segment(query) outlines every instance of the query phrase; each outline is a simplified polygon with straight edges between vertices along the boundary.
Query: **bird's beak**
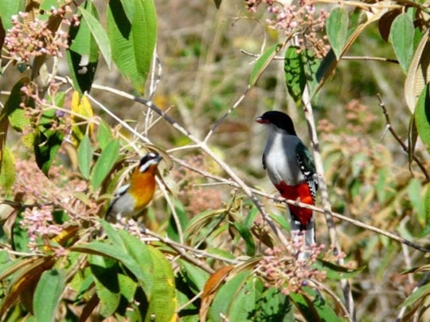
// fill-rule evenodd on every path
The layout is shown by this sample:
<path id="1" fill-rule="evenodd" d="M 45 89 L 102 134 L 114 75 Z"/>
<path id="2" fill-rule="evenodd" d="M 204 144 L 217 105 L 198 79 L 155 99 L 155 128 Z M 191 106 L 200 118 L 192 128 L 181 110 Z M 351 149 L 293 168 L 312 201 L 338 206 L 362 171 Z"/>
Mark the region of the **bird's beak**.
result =
<path id="1" fill-rule="evenodd" d="M 255 120 L 257 123 L 264 124 L 268 123 L 267 120 L 263 119 L 260 115 L 260 117 L 257 117 Z"/>

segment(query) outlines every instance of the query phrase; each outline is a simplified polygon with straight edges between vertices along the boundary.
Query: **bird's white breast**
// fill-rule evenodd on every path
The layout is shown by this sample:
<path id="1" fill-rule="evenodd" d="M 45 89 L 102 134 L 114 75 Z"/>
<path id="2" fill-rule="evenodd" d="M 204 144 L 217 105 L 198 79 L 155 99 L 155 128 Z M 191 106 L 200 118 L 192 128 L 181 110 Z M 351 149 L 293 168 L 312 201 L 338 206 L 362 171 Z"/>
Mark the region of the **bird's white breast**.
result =
<path id="1" fill-rule="evenodd" d="M 288 185 L 296 185 L 306 180 L 300 169 L 297 161 L 296 150 L 297 144 L 301 141 L 296 135 L 291 135 L 276 130 L 270 129 L 269 133 L 269 137 L 264 151 L 266 168 L 270 179 L 273 184 L 279 184 L 282 180 Z"/>

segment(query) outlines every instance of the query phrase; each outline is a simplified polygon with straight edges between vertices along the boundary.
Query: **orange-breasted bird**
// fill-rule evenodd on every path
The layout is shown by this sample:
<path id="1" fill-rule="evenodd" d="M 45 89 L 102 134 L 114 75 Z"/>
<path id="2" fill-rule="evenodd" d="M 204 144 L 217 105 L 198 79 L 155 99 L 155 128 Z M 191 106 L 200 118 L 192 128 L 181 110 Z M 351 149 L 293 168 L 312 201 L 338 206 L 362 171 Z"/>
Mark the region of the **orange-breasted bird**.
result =
<path id="1" fill-rule="evenodd" d="M 132 217 L 137 215 L 152 201 L 156 188 L 156 182 L 155 178 L 157 167 L 162 158 L 158 153 L 151 152 L 143 156 L 140 161 L 139 165 L 133 172 L 128 183 L 122 186 L 115 192 L 113 200 L 111 202 L 106 216 L 107 220 L 119 220 L 123 217 Z"/>
<path id="2" fill-rule="evenodd" d="M 312 155 L 308 149 L 298 137 L 295 131 L 293 122 L 287 114 L 277 111 L 269 111 L 257 118 L 256 122 L 265 125 L 268 131 L 268 137 L 263 156 L 263 166 L 266 170 L 271 181 L 282 196 L 287 199 L 297 200 L 310 205 L 314 205 L 318 184 L 315 167 Z M 291 229 L 294 236 L 304 231 L 305 243 L 310 245 L 315 243 L 315 226 L 312 210 L 299 207 L 294 205 L 288 204 L 291 217 Z"/>

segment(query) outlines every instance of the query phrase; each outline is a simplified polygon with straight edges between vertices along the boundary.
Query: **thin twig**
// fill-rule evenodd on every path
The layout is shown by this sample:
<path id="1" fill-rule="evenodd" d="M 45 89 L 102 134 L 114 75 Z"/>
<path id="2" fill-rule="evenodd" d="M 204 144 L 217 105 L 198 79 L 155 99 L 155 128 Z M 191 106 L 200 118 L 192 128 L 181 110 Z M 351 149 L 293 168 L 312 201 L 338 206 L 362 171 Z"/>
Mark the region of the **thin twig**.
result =
<path id="1" fill-rule="evenodd" d="M 404 152 L 408 153 L 409 149 L 408 148 L 394 130 L 391 123 L 390 117 L 384 103 L 380 94 L 376 94 L 379 101 L 379 105 L 382 109 L 386 120 L 386 126 L 390 132 L 394 137 L 396 140 L 400 145 L 404 151 Z M 412 157 L 413 159 L 417 164 L 425 176 L 426 177 L 426 181 L 429 182 L 430 181 L 430 177 L 425 167 L 424 166 L 415 154 L 413 154 Z"/>
<path id="2" fill-rule="evenodd" d="M 312 148 L 319 185 L 320 194 L 322 198 L 323 210 L 329 233 L 329 238 L 331 243 L 334 247 L 334 252 L 340 252 L 341 249 L 337 239 L 337 234 L 333 218 L 333 213 L 331 207 L 324 171 L 322 158 L 319 147 L 319 142 L 316 129 L 311 101 L 310 87 L 306 84 L 302 97 L 302 102 L 307 124 L 308 130 L 311 140 Z M 347 279 L 342 279 L 340 281 L 345 299 L 346 307 L 351 317 L 351 321 L 355 322 L 356 320 L 355 306 L 350 283 Z M 343 265 L 345 260 L 339 259 L 339 265 Z"/>

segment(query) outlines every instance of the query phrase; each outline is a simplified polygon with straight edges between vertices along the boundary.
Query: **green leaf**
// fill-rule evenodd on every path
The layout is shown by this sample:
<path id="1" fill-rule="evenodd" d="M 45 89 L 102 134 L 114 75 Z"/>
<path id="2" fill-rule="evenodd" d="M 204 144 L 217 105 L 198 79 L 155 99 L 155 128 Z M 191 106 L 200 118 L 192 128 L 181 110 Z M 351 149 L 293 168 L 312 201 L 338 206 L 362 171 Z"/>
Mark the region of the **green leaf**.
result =
<path id="1" fill-rule="evenodd" d="M 71 78 L 73 82 L 75 90 L 82 96 L 85 91 L 89 92 L 93 82 L 99 59 L 99 48 L 97 45 L 96 40 L 91 31 L 87 20 L 80 17 L 80 23 L 78 26 L 72 25 L 69 31 L 69 47 L 66 52 Z M 96 8 L 92 2 L 87 2 L 83 5 L 87 8 L 87 13 L 93 13 L 98 20 Z M 105 44 L 109 45 L 108 39 L 106 39 L 107 43 Z"/>
<path id="2" fill-rule="evenodd" d="M 428 83 L 423 89 L 418 99 L 415 110 L 415 121 L 419 136 L 423 142 L 429 152 L 430 150 L 430 104 L 429 87 Z"/>
<path id="3" fill-rule="evenodd" d="M 129 6 L 124 8 L 120 0 L 111 0 L 109 3 L 107 23 L 108 33 L 109 38 L 112 45 L 112 57 L 116 65 L 124 77 L 131 82 L 133 86 L 139 93 L 143 94 L 144 90 L 144 85 L 150 70 L 157 37 L 157 20 L 155 8 L 153 0 L 129 0 L 134 2 L 134 14 L 131 21 L 130 18 L 131 14 Z"/>
<path id="4" fill-rule="evenodd" d="M 36 132 L 34 144 L 34 149 L 37 166 L 42 170 L 45 175 L 48 175 L 49 170 L 60 148 L 63 141 L 64 135 L 63 131 L 52 130 L 49 125 L 48 127 L 40 126 Z"/>
<path id="5" fill-rule="evenodd" d="M 343 7 L 337 7 L 332 10 L 327 20 L 326 28 L 329 41 L 336 56 L 338 60 L 340 59 L 342 52 L 347 40 L 348 34 L 348 29 L 349 19 L 347 10 Z"/>
<path id="6" fill-rule="evenodd" d="M 124 230 L 120 230 L 119 234 L 121 238 L 124 243 L 124 252 L 129 255 L 136 264 L 139 269 L 139 274 L 136 276 L 145 293 L 148 300 L 151 300 L 153 297 L 153 290 L 155 282 L 153 272 L 157 269 L 153 260 L 152 255 L 150 252 L 150 248 L 136 237 Z"/>
<path id="7" fill-rule="evenodd" d="M 11 125 L 16 131 L 21 132 L 25 129 L 25 127 L 30 125 L 30 121 L 24 110 L 20 105 L 23 102 L 21 88 L 29 83 L 29 80 L 26 76 L 17 82 L 12 89 L 12 90 L 2 112 L 4 111 L 8 117 Z"/>
<path id="8" fill-rule="evenodd" d="M 177 304 L 174 275 L 172 268 L 170 263 L 160 251 L 153 247 L 149 247 L 149 249 L 154 267 L 153 275 L 154 285 L 152 292 L 152 297 L 149 303 L 148 311 L 146 315 L 145 322 L 152 322 L 155 315 L 157 322 L 170 322 L 175 320 Z"/>
<path id="9" fill-rule="evenodd" d="M 15 160 L 14 156 L 12 152 L 6 144 L 3 148 L 3 153 L 1 161 L 0 178 L 0 183 L 3 188 L 4 193 L 8 196 L 10 195 L 12 191 L 11 189 L 15 181 L 16 175 L 15 166 Z"/>
<path id="10" fill-rule="evenodd" d="M 251 277 L 246 282 L 243 286 L 239 291 L 237 295 L 231 304 L 228 316 L 230 321 L 245 321 L 249 320 L 249 316 L 256 310 L 256 301 L 255 278 Z"/>
<path id="11" fill-rule="evenodd" d="M 208 273 L 199 267 L 198 267 L 193 264 L 189 263 L 184 260 L 180 260 L 181 267 L 185 272 L 184 276 L 187 280 L 188 286 L 197 291 L 195 292 L 197 293 L 203 291 L 205 285 L 210 276 L 209 273 Z"/>
<path id="12" fill-rule="evenodd" d="M 285 60 L 284 67 L 286 83 L 288 91 L 291 96 L 297 105 L 301 105 L 302 94 L 305 88 L 306 84 L 306 76 L 302 60 L 300 48 L 292 46 L 287 49 L 285 56 Z"/>
<path id="13" fill-rule="evenodd" d="M 55 321 L 55 319 L 62 294 L 65 288 L 66 275 L 63 269 L 51 269 L 51 270 L 43 272 L 37 284 L 34 296 L 33 309 L 34 307 L 34 316 L 37 321 Z"/>
<path id="14" fill-rule="evenodd" d="M 421 287 L 420 287 L 409 296 L 400 306 L 401 307 L 406 307 L 411 305 L 415 303 L 416 301 L 421 300 L 426 296 L 428 296 L 430 293 L 430 284 L 426 284 Z"/>
<path id="15" fill-rule="evenodd" d="M 418 133 L 416 125 L 416 121 L 414 116 L 413 114 L 410 118 L 409 126 L 408 131 L 408 152 L 409 168 L 412 173 L 412 168 L 411 168 L 415 151 L 416 144 L 418 136 Z"/>
<path id="16" fill-rule="evenodd" d="M 100 314 L 105 317 L 111 316 L 115 312 L 118 307 L 121 297 L 118 278 L 118 268 L 117 263 L 114 259 L 97 255 L 91 255 L 89 258 L 90 267 L 94 277 L 96 291 L 101 303 Z"/>
<path id="17" fill-rule="evenodd" d="M 240 290 L 246 282 L 251 273 L 248 271 L 243 271 L 238 274 L 229 280 L 220 288 L 215 297 L 211 306 L 209 313 L 213 321 L 218 322 L 225 321 L 222 319 L 222 315 L 228 316 L 229 309 L 233 304 L 236 297 Z"/>
<path id="18" fill-rule="evenodd" d="M 112 58 L 111 48 L 108 36 L 102 26 L 98 19 L 98 15 L 95 6 L 91 7 L 91 10 L 87 10 L 80 6 L 78 8 L 82 14 L 84 19 L 86 22 L 105 60 L 107 65 L 110 69 Z"/>
<path id="19" fill-rule="evenodd" d="M 349 279 L 353 278 L 361 273 L 365 268 L 366 267 L 362 267 L 357 269 L 350 269 L 346 267 L 340 266 L 330 262 L 324 260 L 318 259 L 317 260 L 314 264 L 313 267 L 321 271 L 323 271 L 327 272 L 327 277 L 331 279 L 339 280 L 344 279 Z"/>
<path id="20" fill-rule="evenodd" d="M 308 316 L 308 314 L 312 312 L 311 317 L 306 320 L 315 321 L 315 313 L 318 321 L 328 321 L 332 322 L 341 321 L 346 321 L 340 318 L 333 310 L 330 303 L 325 300 L 320 292 L 309 287 L 304 287 L 303 290 L 307 293 L 299 294 L 290 293 L 290 297 L 296 302 L 296 305 L 299 304 L 298 306 L 304 317 Z M 299 297 L 303 297 L 301 301 L 297 301 Z"/>
<path id="21" fill-rule="evenodd" d="M 295 321 L 291 303 L 288 296 L 283 294 L 280 289 L 272 287 L 268 289 L 265 288 L 262 281 L 259 278 L 256 282 L 256 291 L 258 292 L 256 295 L 256 307 L 255 312 L 254 321 L 267 322 L 280 321 L 284 322 Z"/>
<path id="22" fill-rule="evenodd" d="M 391 27 L 390 34 L 390 38 L 394 51 L 403 70 L 407 73 L 414 53 L 414 24 L 412 19 L 409 14 L 404 13 L 397 16 L 394 20 Z"/>
<path id="23" fill-rule="evenodd" d="M 182 233 L 184 231 L 187 226 L 188 220 L 187 213 L 183 205 L 179 200 L 175 200 L 175 211 L 179 221 L 179 223 L 181 226 Z M 177 242 L 181 241 L 180 240 L 179 236 L 179 232 L 176 221 L 173 215 L 171 215 L 169 220 L 169 224 L 167 228 L 167 234 L 169 238 Z"/>
<path id="24" fill-rule="evenodd" d="M 425 216 L 426 214 L 424 201 L 422 196 L 421 193 L 423 190 L 422 184 L 421 183 L 418 179 L 412 178 L 409 182 L 407 189 L 408 195 L 412 205 L 412 207 L 416 212 L 418 218 L 421 223 L 425 223 Z"/>
<path id="25" fill-rule="evenodd" d="M 244 240 L 246 249 L 246 255 L 249 256 L 254 256 L 256 251 L 255 242 L 253 236 L 250 231 L 249 228 L 239 222 L 235 222 L 234 225 L 238 231 L 243 240 Z"/>
<path id="26" fill-rule="evenodd" d="M 151 296 L 150 284 L 153 283 L 153 278 L 152 273 L 153 269 L 151 260 L 147 261 L 142 265 L 142 260 L 138 262 L 123 249 L 117 246 L 98 241 L 94 241 L 88 244 L 71 247 L 71 251 L 86 253 L 110 257 L 119 261 L 127 267 L 127 268 L 138 280 L 148 298 L 152 297 Z M 144 249 L 146 246 L 135 237 L 134 238 L 134 247 L 140 247 Z M 152 274 L 147 274 L 148 270 Z"/>
<path id="27" fill-rule="evenodd" d="M 25 8 L 26 2 L 25 0 L 0 0 L 0 12 L 1 22 L 5 31 L 9 30 L 8 29 L 12 28 L 12 16 L 16 14 L 21 11 L 21 12 L 25 12 Z"/>
<path id="28" fill-rule="evenodd" d="M 282 46 L 281 44 L 275 44 L 268 48 L 257 60 L 251 73 L 249 83 L 250 87 L 254 86 L 261 75 L 279 51 L 281 50 Z"/>
<path id="29" fill-rule="evenodd" d="M 105 148 L 108 144 L 113 138 L 112 133 L 110 128 L 105 121 L 101 120 L 100 121 L 100 122 L 97 134 L 97 139 L 99 143 L 101 150 L 104 150 Z"/>
<path id="30" fill-rule="evenodd" d="M 426 222 L 426 226 L 429 226 L 430 220 L 430 185 L 428 184 L 427 183 L 426 190 L 424 200 L 425 210 Z"/>
<path id="31" fill-rule="evenodd" d="M 110 142 L 102 152 L 100 156 L 96 162 L 93 168 L 91 175 L 91 183 L 94 190 L 97 190 L 110 172 L 118 159 L 119 155 L 119 141 L 115 139 Z"/>
<path id="32" fill-rule="evenodd" d="M 81 172 L 85 179 L 89 179 L 90 175 L 91 164 L 92 156 L 92 150 L 91 143 L 89 138 L 86 134 L 83 139 L 81 141 L 79 145 L 77 153 L 78 153 L 78 165 Z"/>

